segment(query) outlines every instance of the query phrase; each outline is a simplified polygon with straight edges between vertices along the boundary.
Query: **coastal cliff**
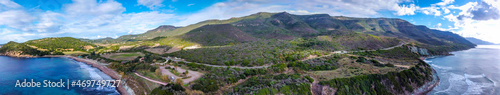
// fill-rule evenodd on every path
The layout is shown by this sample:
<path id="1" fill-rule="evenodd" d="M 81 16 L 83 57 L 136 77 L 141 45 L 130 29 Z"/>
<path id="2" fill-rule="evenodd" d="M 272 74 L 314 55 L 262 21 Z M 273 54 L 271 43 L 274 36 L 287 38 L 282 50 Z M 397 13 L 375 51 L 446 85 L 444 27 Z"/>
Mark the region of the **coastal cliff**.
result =
<path id="1" fill-rule="evenodd" d="M 8 51 L 4 53 L 0 53 L 0 55 L 3 55 L 13 57 L 38 57 L 36 56 L 35 56 L 27 54 L 23 54 L 23 51 Z"/>

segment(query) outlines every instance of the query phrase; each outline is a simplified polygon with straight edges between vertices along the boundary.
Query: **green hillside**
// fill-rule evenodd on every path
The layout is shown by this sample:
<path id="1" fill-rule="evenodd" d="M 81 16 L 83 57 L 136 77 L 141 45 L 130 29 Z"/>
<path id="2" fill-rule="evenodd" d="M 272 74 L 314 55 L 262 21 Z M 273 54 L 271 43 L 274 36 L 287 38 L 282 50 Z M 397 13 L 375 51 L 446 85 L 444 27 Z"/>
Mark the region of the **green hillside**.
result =
<path id="1" fill-rule="evenodd" d="M 453 50 L 460 50 L 470 48 L 475 46 L 474 44 L 459 36 L 450 32 L 434 30 L 423 26 L 414 25 L 404 20 L 393 18 L 358 18 L 339 16 L 331 16 L 327 14 L 303 15 L 295 15 L 284 12 L 280 13 L 268 13 L 262 12 L 242 17 L 238 17 L 225 20 L 209 20 L 186 26 L 187 27 L 160 26 L 159 28 L 151 30 L 143 34 L 135 35 L 127 35 L 114 39 L 100 39 L 92 42 L 101 43 L 99 42 L 106 43 L 106 42 L 113 43 L 143 41 L 157 37 L 170 37 L 188 35 L 187 37 L 194 37 L 191 32 L 195 32 L 207 28 L 220 27 L 215 24 L 230 24 L 238 29 L 231 28 L 226 30 L 235 30 L 230 32 L 228 31 L 222 33 L 239 32 L 236 34 L 244 34 L 236 30 L 244 32 L 252 37 L 260 39 L 275 39 L 290 40 L 298 38 L 312 38 L 326 35 L 335 34 L 335 32 L 356 32 L 373 35 L 381 37 L 391 37 L 398 38 L 406 42 L 414 42 L 422 47 L 435 48 L 437 49 L 433 51 L 442 50 L 444 49 L 440 47 L 449 46 L 453 46 Z M 208 44 L 206 42 L 195 40 L 199 38 L 186 38 L 189 40 L 200 43 L 203 45 L 225 45 L 227 40 L 235 40 L 233 39 L 219 39 L 221 36 L 214 36 L 215 39 L 210 38 L 212 43 L 223 42 L 220 44 Z M 206 36 L 206 34 L 200 34 L 201 36 L 196 37 Z M 229 35 L 220 35 L 224 37 Z M 209 27 L 202 27 L 207 25 Z M 220 40 L 222 41 L 213 41 L 215 40 Z M 217 32 L 222 32 L 218 30 Z"/>
<path id="2" fill-rule="evenodd" d="M 225 20 L 209 20 L 183 27 L 163 26 L 149 31 L 143 34 L 122 36 L 116 39 L 109 38 L 96 40 L 84 40 L 88 42 L 105 44 L 104 53 L 135 52 L 141 52 L 147 55 L 152 54 L 157 56 L 181 58 L 185 61 L 171 63 L 171 65 L 203 73 L 202 77 L 182 86 L 191 90 L 196 90 L 200 93 L 213 94 L 303 94 L 376 94 L 411 94 L 414 90 L 433 80 L 431 67 L 419 58 L 425 56 L 411 51 L 410 47 L 415 46 L 422 49 L 427 49 L 430 55 L 446 54 L 451 51 L 467 49 L 476 46 L 459 35 L 449 32 L 430 29 L 424 26 L 414 25 L 404 20 L 391 18 L 358 18 L 339 16 L 331 16 L 326 14 L 304 15 L 296 15 L 283 12 L 281 13 L 258 13 L 243 17 L 232 18 Z M 122 64 L 112 64 L 118 67 L 130 67 L 129 71 L 139 70 L 146 65 L 138 59 Z M 169 48 L 159 48 L 159 53 L 155 54 L 145 49 L 153 49 L 164 46 Z M 166 91 L 165 87 L 158 87 L 155 92 Z M 152 74 L 149 77 L 161 77 Z M 186 63 L 188 61 L 197 63 Z M 148 70 L 152 73 L 155 70 Z"/>
<path id="3" fill-rule="evenodd" d="M 87 42 L 81 41 L 79 39 L 68 37 L 62 37 L 60 38 L 48 38 L 33 40 L 28 41 L 23 44 L 25 44 L 36 47 L 36 48 L 40 49 L 44 49 L 50 51 L 85 51 L 88 49 L 92 49 L 97 46 Z"/>
<path id="4" fill-rule="evenodd" d="M 232 43 L 236 43 L 252 41 L 256 41 L 257 39 L 250 35 L 244 32 L 229 24 L 221 24 L 217 25 L 208 25 L 195 29 L 190 32 L 189 32 L 182 36 L 183 38 L 192 42 L 196 42 L 205 46 L 217 46 L 226 45 Z"/>
<path id="5" fill-rule="evenodd" d="M 11 56 L 13 52 L 14 53 L 19 53 L 19 55 L 27 55 L 38 56 L 36 55 L 40 56 L 48 54 L 48 52 L 39 51 L 39 50 L 32 48 L 26 45 L 21 43 L 18 43 L 11 41 L 1 47 L 0 50 L 0 54 L 6 54 L 10 53 Z"/>

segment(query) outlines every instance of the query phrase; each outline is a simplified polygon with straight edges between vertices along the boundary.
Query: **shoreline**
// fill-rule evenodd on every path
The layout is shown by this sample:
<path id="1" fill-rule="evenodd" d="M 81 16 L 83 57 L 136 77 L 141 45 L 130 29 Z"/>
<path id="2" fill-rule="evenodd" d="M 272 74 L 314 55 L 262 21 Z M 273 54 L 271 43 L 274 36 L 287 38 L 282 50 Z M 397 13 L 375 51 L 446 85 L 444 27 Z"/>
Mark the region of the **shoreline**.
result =
<path id="1" fill-rule="evenodd" d="M 437 74 L 437 73 L 434 68 L 433 69 L 431 65 L 431 67 L 433 76 L 433 80 L 428 83 L 425 84 L 421 87 L 417 89 L 411 94 L 420 95 L 426 95 L 430 92 L 436 87 L 439 85 L 440 79 L 438 75 Z M 423 60 L 430 59 L 441 57 L 453 55 L 454 54 L 450 54 L 448 55 L 440 55 L 432 56 L 422 57 L 418 58 L 420 59 L 426 63 L 427 65 L 428 63 Z"/>
<path id="2" fill-rule="evenodd" d="M 425 84 L 421 87 L 417 89 L 411 94 L 418 95 L 426 95 L 430 92 L 436 87 L 439 85 L 440 80 L 439 76 L 438 76 L 436 71 L 433 68 L 432 70 L 433 76 L 433 80 L 428 82 L 428 83 Z"/>
<path id="3" fill-rule="evenodd" d="M 60 55 L 45 55 L 40 57 L 63 57 L 72 59 L 76 61 L 84 63 L 90 65 L 95 68 L 99 69 L 99 70 L 112 78 L 116 80 L 121 80 L 121 76 L 115 71 L 108 68 L 106 66 L 100 65 L 99 64 L 92 61 L 88 59 L 73 57 L 74 56 Z M 122 95 L 129 95 L 129 94 L 126 89 L 122 86 L 116 86 L 116 90 Z M 127 83 L 123 84 L 126 85 L 126 84 Z"/>

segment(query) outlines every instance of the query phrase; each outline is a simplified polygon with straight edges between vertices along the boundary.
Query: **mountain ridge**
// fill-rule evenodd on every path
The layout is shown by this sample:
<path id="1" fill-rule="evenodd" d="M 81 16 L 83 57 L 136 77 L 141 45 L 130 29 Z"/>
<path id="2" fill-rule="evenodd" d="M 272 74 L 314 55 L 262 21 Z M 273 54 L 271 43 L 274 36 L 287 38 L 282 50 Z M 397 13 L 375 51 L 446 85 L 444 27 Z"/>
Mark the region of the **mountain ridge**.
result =
<path id="1" fill-rule="evenodd" d="M 471 42 L 478 45 L 499 45 L 497 44 L 490 42 L 479 39 L 472 37 L 468 37 L 464 38 Z"/>
<path id="2" fill-rule="evenodd" d="M 435 30 L 422 25 L 414 25 L 407 21 L 397 18 L 360 18 L 340 16 L 331 16 L 327 14 L 299 15 L 290 14 L 286 12 L 274 13 L 261 12 L 241 17 L 235 17 L 224 20 L 207 20 L 183 27 L 168 28 L 168 31 L 155 31 L 162 35 L 140 36 L 134 36 L 128 35 L 122 36 L 116 39 L 105 39 L 108 40 L 113 40 L 107 42 L 116 43 L 123 43 L 141 41 L 146 41 L 158 37 L 167 37 L 185 40 L 187 40 L 181 36 L 207 25 L 229 24 L 235 27 L 239 30 L 248 34 L 257 39 L 273 39 L 290 40 L 298 38 L 313 38 L 324 35 L 332 35 L 342 31 L 357 32 L 382 37 L 391 37 L 400 39 L 404 41 L 413 43 L 419 47 L 424 47 L 431 48 L 430 51 L 439 54 L 443 54 L 447 52 L 475 47 L 475 44 L 472 43 L 460 36 L 451 32 Z M 144 35 L 163 27 L 159 27 L 139 35 Z M 86 42 L 99 43 L 99 41 L 85 40 Z M 224 41 L 229 39 L 220 39 Z M 221 46 L 225 44 L 217 44 Z"/>

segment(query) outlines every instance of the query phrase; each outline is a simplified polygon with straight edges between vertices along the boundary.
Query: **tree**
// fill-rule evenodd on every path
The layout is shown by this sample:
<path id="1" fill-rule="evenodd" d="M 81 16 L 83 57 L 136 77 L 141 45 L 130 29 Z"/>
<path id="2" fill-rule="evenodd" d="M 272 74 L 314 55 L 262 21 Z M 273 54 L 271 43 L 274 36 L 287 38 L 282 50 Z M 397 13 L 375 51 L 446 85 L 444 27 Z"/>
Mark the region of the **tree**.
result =
<path id="1" fill-rule="evenodd" d="M 187 74 L 189 73 L 187 69 L 184 73 L 185 75 L 189 75 Z"/>
<path id="2" fill-rule="evenodd" d="M 196 90 L 189 90 L 185 92 L 189 95 L 205 95 L 202 91 Z"/>
<path id="3" fill-rule="evenodd" d="M 162 74 L 160 68 L 159 68 L 155 70 L 155 73 L 159 76 L 163 75 Z"/>
<path id="4" fill-rule="evenodd" d="M 174 63 L 174 68 L 177 69 L 178 63 Z"/>
<path id="5" fill-rule="evenodd" d="M 181 84 L 183 84 L 183 80 L 181 78 L 177 78 L 175 82 L 177 84 L 183 85 Z"/>
<path id="6" fill-rule="evenodd" d="M 170 82 L 170 79 L 168 75 L 163 75 L 162 74 L 161 79 L 167 82 Z"/>

